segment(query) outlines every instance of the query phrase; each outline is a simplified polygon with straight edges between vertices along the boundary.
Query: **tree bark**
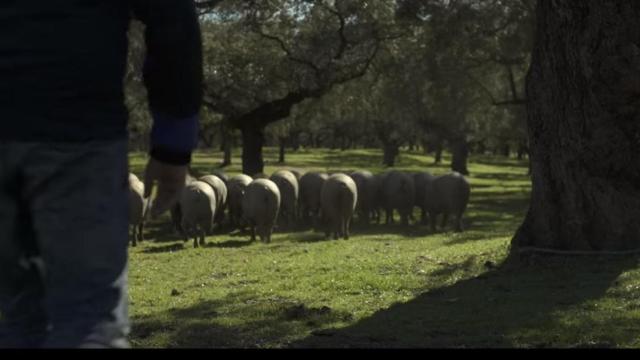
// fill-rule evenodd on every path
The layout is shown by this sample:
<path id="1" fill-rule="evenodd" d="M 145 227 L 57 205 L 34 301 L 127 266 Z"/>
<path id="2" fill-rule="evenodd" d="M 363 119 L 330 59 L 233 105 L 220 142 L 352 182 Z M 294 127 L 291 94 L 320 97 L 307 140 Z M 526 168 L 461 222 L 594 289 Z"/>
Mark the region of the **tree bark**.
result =
<path id="1" fill-rule="evenodd" d="M 242 147 L 243 147 L 242 158 L 243 162 L 242 166 L 244 174 L 251 176 L 263 172 L 264 168 L 264 164 L 262 152 L 262 149 L 264 141 L 264 127 L 254 126 L 249 125 L 241 128 L 243 142 Z"/>
<path id="2" fill-rule="evenodd" d="M 512 251 L 530 247 L 566 251 L 625 251 L 640 248 L 640 136 L 640 47 L 640 2 L 626 0 L 592 1 L 559 0 L 537 2 L 537 31 L 531 67 L 527 76 L 528 124 L 532 178 L 532 190 L 530 208 L 524 221 L 512 240 Z"/>
<path id="3" fill-rule="evenodd" d="M 452 141 L 452 156 L 451 169 L 464 175 L 469 175 L 469 172 L 467 168 L 467 161 L 469 153 L 469 147 L 467 141 L 463 139 L 457 139 Z"/>

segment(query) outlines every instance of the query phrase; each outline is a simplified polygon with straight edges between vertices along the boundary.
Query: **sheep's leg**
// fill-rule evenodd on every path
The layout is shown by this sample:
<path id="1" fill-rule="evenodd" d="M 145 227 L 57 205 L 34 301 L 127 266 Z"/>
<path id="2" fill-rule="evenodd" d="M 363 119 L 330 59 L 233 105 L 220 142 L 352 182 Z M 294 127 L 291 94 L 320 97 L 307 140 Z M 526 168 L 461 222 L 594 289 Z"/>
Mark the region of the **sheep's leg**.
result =
<path id="1" fill-rule="evenodd" d="M 443 214 L 443 218 L 441 226 L 443 230 L 445 230 L 447 225 L 448 220 L 448 216 L 449 216 L 448 212 L 446 212 Z"/>
<path id="2" fill-rule="evenodd" d="M 136 247 L 137 245 L 137 240 L 136 227 L 135 225 L 131 227 L 131 239 L 132 247 Z"/>
<path id="3" fill-rule="evenodd" d="M 255 226 L 251 226 L 251 242 L 254 242 L 256 239 L 256 228 Z"/>
<path id="4" fill-rule="evenodd" d="M 206 233 L 205 229 L 203 228 L 202 227 L 200 234 L 200 246 L 204 247 L 206 243 L 205 241 Z"/>
<path id="5" fill-rule="evenodd" d="M 422 225 L 426 225 L 427 223 L 426 212 L 423 206 L 421 209 L 421 220 L 420 220 Z"/>
<path id="6" fill-rule="evenodd" d="M 350 222 L 351 218 L 350 217 L 345 220 L 344 235 L 345 240 L 348 240 L 349 238 Z"/>
<path id="7" fill-rule="evenodd" d="M 141 243 L 144 239 L 143 235 L 144 227 L 144 222 L 141 221 L 138 227 L 138 238 Z"/>
<path id="8" fill-rule="evenodd" d="M 456 232 L 463 232 L 462 215 L 463 215 L 462 213 L 458 213 L 456 216 Z"/>
<path id="9" fill-rule="evenodd" d="M 436 232 L 437 230 L 437 216 L 438 214 L 434 212 L 430 212 L 430 216 L 431 228 L 432 232 Z"/>

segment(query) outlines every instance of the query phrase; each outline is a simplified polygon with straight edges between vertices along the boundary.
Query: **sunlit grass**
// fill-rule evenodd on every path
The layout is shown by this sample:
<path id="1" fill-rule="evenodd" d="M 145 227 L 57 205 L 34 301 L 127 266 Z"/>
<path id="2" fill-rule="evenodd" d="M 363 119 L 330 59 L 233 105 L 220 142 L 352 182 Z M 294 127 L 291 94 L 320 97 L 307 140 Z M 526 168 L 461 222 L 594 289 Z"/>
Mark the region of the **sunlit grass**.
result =
<path id="1" fill-rule="evenodd" d="M 501 265 L 508 252 L 509 241 L 526 213 L 530 188 L 525 161 L 490 157 L 472 157 L 469 165 L 472 194 L 465 221 L 468 230 L 463 233 L 441 232 L 434 234 L 425 226 L 354 225 L 350 240 L 324 241 L 322 234 L 308 231 L 275 234 L 271 244 L 250 243 L 245 235 L 223 234 L 207 237 L 208 247 L 195 249 L 172 233 L 167 217 L 148 225 L 147 234 L 151 239 L 132 249 L 130 255 L 130 293 L 133 328 L 131 342 L 138 347 L 460 347 L 541 347 L 600 346 L 635 347 L 639 345 L 640 283 L 635 259 L 544 259 L 534 265 L 515 268 Z M 287 155 L 287 163 L 281 166 L 275 163 L 278 149 L 265 149 L 266 173 L 288 167 L 306 170 L 350 170 L 366 168 L 374 172 L 383 171 L 380 152 L 373 150 L 303 150 Z M 433 166 L 433 158 L 417 153 L 403 154 L 396 168 L 409 171 L 426 170 L 438 175 L 449 171 L 447 155 L 442 165 Z M 203 173 L 211 172 L 220 162 L 222 154 L 202 152 L 195 155 L 193 168 Z M 145 159 L 142 154 L 131 154 L 131 170 L 141 175 Z M 240 173 L 240 160 L 236 157 L 233 165 L 225 170 L 229 174 Z"/>

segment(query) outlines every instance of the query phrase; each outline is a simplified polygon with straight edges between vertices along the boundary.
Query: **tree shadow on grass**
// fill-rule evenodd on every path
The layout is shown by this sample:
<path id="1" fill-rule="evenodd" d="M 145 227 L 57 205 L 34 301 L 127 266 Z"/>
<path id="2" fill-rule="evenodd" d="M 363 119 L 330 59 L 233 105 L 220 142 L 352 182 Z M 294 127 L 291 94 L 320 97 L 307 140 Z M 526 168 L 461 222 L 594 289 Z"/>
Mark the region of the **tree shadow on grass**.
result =
<path id="1" fill-rule="evenodd" d="M 183 348 L 257 348 L 285 341 L 285 339 L 307 329 L 322 327 L 352 318 L 350 314 L 325 307 L 312 308 L 296 301 L 276 296 L 262 297 L 245 290 L 232 293 L 223 298 L 214 300 L 206 300 L 185 308 L 176 308 L 157 314 L 134 317 L 132 331 L 130 337 L 134 347 L 149 346 L 148 342 L 153 343 L 152 337 L 159 335 L 163 337 L 163 346 Z M 236 325 L 230 325 L 222 318 L 236 319 Z"/>
<path id="2" fill-rule="evenodd" d="M 612 347 L 628 344 L 638 338 L 637 319 L 623 311 L 603 316 L 590 316 L 599 309 L 593 302 L 603 297 L 609 288 L 618 288 L 618 277 L 623 272 L 638 266 L 638 257 L 612 258 L 559 258 L 537 257 L 524 264 L 486 265 L 487 272 L 452 284 L 427 290 L 405 303 L 397 303 L 355 323 L 350 313 L 323 306 L 311 308 L 295 300 L 240 290 L 219 299 L 202 301 L 187 307 L 171 309 L 151 315 L 134 317 L 131 338 L 134 347 L 151 346 L 202 348 L 254 348 L 268 346 L 299 348 L 445 348 L 459 347 L 482 348 L 539 347 Z M 429 277 L 448 277 L 463 273 L 476 263 L 478 259 L 470 258 L 459 264 L 442 264 L 443 268 L 431 273 Z M 570 320 L 563 319 L 563 311 L 570 312 Z M 433 281 L 426 277 L 425 284 Z"/>
<path id="3" fill-rule="evenodd" d="M 635 320 L 621 314 L 618 318 L 604 321 L 589 317 L 588 312 L 594 306 L 588 302 L 601 298 L 611 286 L 616 286 L 616 280 L 621 273 L 638 265 L 638 257 L 607 259 L 568 259 L 544 257 L 534 261 L 535 265 L 523 265 L 504 264 L 479 276 L 425 292 L 408 302 L 396 304 L 350 326 L 330 331 L 324 336 L 311 336 L 290 345 L 297 348 L 352 348 L 391 347 L 395 348 L 464 347 L 482 348 L 491 347 L 555 347 L 588 346 L 613 347 L 617 345 L 607 333 L 611 329 L 616 329 L 622 326 L 633 328 Z M 584 309 L 577 318 L 566 321 L 559 319 L 557 313 L 570 307 Z M 451 275 L 470 265 L 467 261 L 441 270 L 433 276 Z M 618 333 L 616 338 L 627 343 L 637 338 L 637 332 Z"/>
<path id="4" fill-rule="evenodd" d="M 173 244 L 160 246 L 156 246 L 145 248 L 145 249 L 141 251 L 146 254 L 164 253 L 167 252 L 175 252 L 180 251 L 185 249 L 185 244 L 183 243 L 179 243 L 177 244 Z"/>
<path id="5" fill-rule="evenodd" d="M 239 240 L 231 239 L 222 242 L 218 241 L 215 242 L 207 241 L 205 247 L 210 248 L 238 248 L 250 246 L 255 244 L 259 241 L 250 241 L 249 237 L 245 240 Z"/>

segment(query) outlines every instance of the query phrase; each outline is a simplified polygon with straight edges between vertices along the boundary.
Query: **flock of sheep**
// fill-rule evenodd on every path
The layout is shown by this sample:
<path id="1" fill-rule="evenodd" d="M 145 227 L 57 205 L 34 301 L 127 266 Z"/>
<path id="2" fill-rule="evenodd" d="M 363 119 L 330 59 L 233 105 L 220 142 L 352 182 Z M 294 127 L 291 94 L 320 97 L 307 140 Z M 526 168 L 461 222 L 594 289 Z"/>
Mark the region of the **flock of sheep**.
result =
<path id="1" fill-rule="evenodd" d="M 334 239 L 341 237 L 348 240 L 351 220 L 356 212 L 361 221 L 379 223 L 381 211 L 385 211 L 387 225 L 393 222 L 394 210 L 399 213 L 402 225 L 409 225 L 415 206 L 421 210 L 421 224 L 430 222 L 432 230 L 436 231 L 437 216 L 443 214 L 442 227 L 446 226 L 449 214 L 455 216 L 455 231 L 462 231 L 462 216 L 469 202 L 470 188 L 466 179 L 456 172 L 436 177 L 426 172 L 414 173 L 391 171 L 375 175 L 368 171 L 356 171 L 349 174 L 339 173 L 331 174 L 316 172 L 301 173 L 295 170 L 278 170 L 269 177 L 263 174 L 252 177 L 241 174 L 229 178 L 222 173 L 194 178 L 189 176 L 178 203 L 170 212 L 174 227 L 186 240 L 193 238 L 195 247 L 204 245 L 206 234 L 211 232 L 214 224 L 222 225 L 228 208 L 229 224 L 235 229 L 250 228 L 252 242 L 258 235 L 263 242 L 270 242 L 272 233 L 277 221 L 283 227 L 292 228 L 298 220 L 302 221 L 324 231 L 326 237 L 333 235 Z M 133 173 L 129 175 L 131 240 L 134 247 L 142 237 L 146 201 L 143 197 L 144 185 Z"/>

